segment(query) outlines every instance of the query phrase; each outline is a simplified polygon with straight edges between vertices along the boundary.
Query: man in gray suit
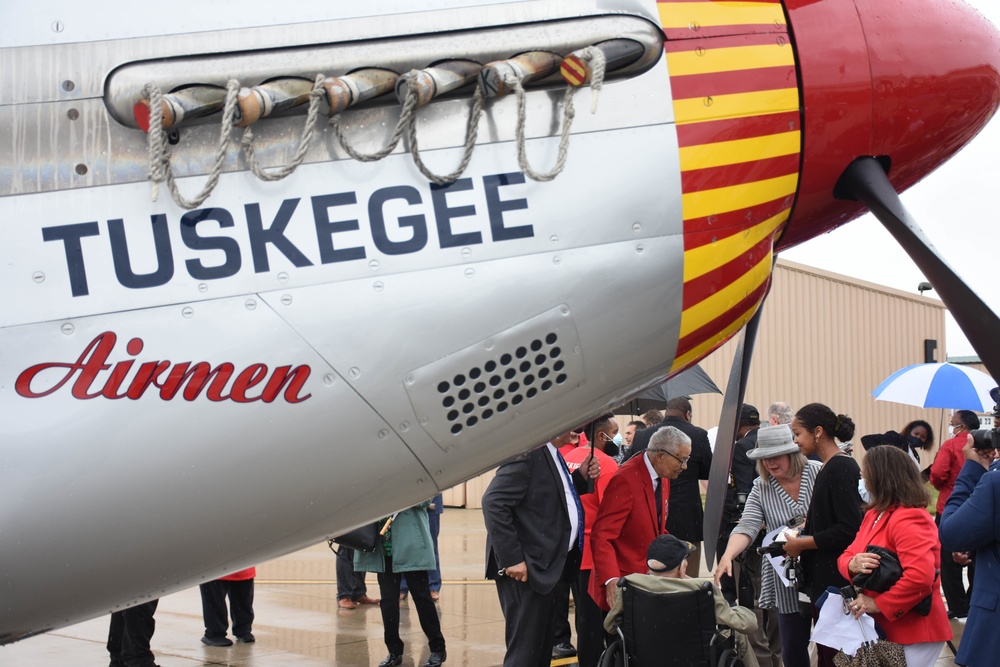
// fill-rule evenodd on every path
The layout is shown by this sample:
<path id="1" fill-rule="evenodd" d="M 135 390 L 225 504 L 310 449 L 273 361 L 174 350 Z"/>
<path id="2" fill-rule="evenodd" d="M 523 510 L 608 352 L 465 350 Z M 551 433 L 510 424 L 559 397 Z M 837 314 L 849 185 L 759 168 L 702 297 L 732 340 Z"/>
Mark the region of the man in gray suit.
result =
<path id="1" fill-rule="evenodd" d="M 555 588 L 559 581 L 574 581 L 579 569 L 584 531 L 584 517 L 578 494 L 588 492 L 589 480 L 599 477 L 600 465 L 591 457 L 585 459 L 578 470 L 570 474 L 561 456 L 551 442 L 501 465 L 482 499 L 487 536 L 486 578 L 495 580 L 505 623 L 506 654 L 503 667 L 547 667 L 551 660 L 554 626 Z"/>

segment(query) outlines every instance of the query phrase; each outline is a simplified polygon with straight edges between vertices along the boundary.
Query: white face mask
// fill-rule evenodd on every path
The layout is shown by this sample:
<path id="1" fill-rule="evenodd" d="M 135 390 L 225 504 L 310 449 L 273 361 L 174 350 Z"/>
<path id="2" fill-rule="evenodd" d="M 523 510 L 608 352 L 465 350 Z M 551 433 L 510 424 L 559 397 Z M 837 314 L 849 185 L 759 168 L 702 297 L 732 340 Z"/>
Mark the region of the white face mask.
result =
<path id="1" fill-rule="evenodd" d="M 871 498 L 866 486 L 865 480 L 862 477 L 858 482 L 858 491 L 861 498 L 863 502 L 867 503 L 871 502 Z"/>

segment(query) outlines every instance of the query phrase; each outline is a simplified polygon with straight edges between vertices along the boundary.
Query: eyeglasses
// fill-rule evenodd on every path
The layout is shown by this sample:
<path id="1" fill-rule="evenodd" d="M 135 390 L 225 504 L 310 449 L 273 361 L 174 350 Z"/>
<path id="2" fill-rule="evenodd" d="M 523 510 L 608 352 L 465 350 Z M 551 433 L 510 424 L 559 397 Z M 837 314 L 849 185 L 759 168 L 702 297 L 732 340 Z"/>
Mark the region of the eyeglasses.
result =
<path id="1" fill-rule="evenodd" d="M 655 450 L 650 450 L 651 452 L 659 454 L 666 454 L 673 458 L 677 461 L 683 466 L 687 465 L 691 457 L 682 458 L 678 457 L 669 451 L 660 449 Z"/>

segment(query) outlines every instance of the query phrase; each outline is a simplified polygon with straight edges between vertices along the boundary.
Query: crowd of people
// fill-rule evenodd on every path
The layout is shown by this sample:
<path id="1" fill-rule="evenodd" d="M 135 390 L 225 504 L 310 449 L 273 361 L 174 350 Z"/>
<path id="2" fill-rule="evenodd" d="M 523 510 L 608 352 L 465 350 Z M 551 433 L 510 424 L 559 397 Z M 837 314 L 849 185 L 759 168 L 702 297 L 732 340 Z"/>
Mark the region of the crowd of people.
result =
<path id="1" fill-rule="evenodd" d="M 910 422 L 901 431 L 864 435 L 862 465 L 850 454 L 856 427 L 850 418 L 816 402 L 793 411 L 785 402 L 770 405 L 763 425 L 757 408 L 744 403 L 740 414 L 715 567 L 702 579 L 703 506 L 714 446 L 705 430 L 693 425 L 691 401 L 682 396 L 624 426 L 610 412 L 500 466 L 481 501 L 487 534 L 486 578 L 494 580 L 505 623 L 505 667 L 547 666 L 552 659 L 576 656 L 581 667 L 596 667 L 622 613 L 624 583 L 653 593 L 712 590 L 717 621 L 731 628 L 746 666 L 831 667 L 840 646 L 828 645 L 813 631 L 829 596 L 844 597 L 843 615 L 872 618 L 881 638 L 899 645 L 909 667 L 931 667 L 952 637 L 951 618 L 969 619 L 955 662 L 961 666 L 990 664 L 1000 641 L 992 628 L 1000 586 L 1000 476 L 986 475 L 996 450 L 973 439 L 980 418 L 962 409 L 952 415 L 951 437 L 943 442 L 931 466 L 921 469 L 920 452 L 934 447 L 934 430 L 925 420 Z M 379 604 L 388 654 L 379 667 L 403 663 L 399 605 L 411 595 L 431 654 L 422 667 L 440 667 L 448 658 L 437 609 L 441 580 L 437 541 L 443 499 L 439 496 L 389 517 L 373 552 L 339 550 L 337 568 L 338 607 L 347 611 L 363 604 Z M 252 643 L 254 567 L 201 585 L 206 646 L 230 647 L 229 620 L 235 642 Z M 156 600 L 113 614 L 108 643 L 112 666 L 155 666 L 150 648 Z M 380 599 L 367 596 L 366 572 L 376 572 Z M 928 482 L 939 491 L 935 516 L 928 512 Z M 575 606 L 576 647 L 569 622 L 570 598 Z M 1000 409 L 993 414 L 1000 428 Z"/>
<path id="2" fill-rule="evenodd" d="M 970 619 L 956 662 L 961 665 L 985 664 L 970 635 L 994 618 L 1000 563 L 994 535 L 1000 532 L 1000 483 L 985 472 L 989 456 L 974 448 L 969 433 L 980 425 L 976 414 L 957 410 L 952 421 L 952 437 L 943 443 L 932 466 L 921 470 L 920 453 L 934 447 L 934 429 L 922 419 L 909 423 L 901 431 L 864 435 L 862 464 L 852 455 L 856 426 L 850 418 L 816 402 L 794 411 L 784 402 L 769 406 L 764 424 L 756 408 L 745 404 L 740 411 L 717 563 L 707 578 L 699 578 L 703 519 L 702 500 L 714 451 L 705 431 L 693 424 L 690 400 L 672 399 L 663 415 L 643 415 L 644 423 L 629 422 L 620 441 L 613 415 L 600 415 L 588 427 L 556 437 L 550 444 L 503 465 L 482 499 L 489 542 L 487 577 L 495 580 L 506 624 L 506 666 L 543 665 L 576 652 L 581 667 L 597 665 L 621 611 L 623 579 L 652 591 L 695 590 L 709 582 L 735 632 L 745 634 L 743 663 L 787 667 L 830 666 L 843 646 L 814 631 L 827 599 L 835 595 L 845 618 L 870 616 L 882 640 L 898 645 L 907 665 L 931 667 L 952 637 L 951 618 Z M 976 561 L 992 564 L 990 598 L 970 590 Z M 568 596 L 575 601 L 578 648 L 573 648 L 565 619 Z M 929 511 L 928 480 L 939 492 L 936 517 Z M 988 552 L 972 526 L 987 536 Z"/>

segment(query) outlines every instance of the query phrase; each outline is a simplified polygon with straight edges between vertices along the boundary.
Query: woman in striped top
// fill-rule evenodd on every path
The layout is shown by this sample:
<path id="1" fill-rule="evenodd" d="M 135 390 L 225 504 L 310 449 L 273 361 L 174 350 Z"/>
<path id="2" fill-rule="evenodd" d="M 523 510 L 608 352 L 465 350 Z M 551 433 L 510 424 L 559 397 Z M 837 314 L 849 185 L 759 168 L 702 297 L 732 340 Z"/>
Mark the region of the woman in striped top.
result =
<path id="1" fill-rule="evenodd" d="M 818 462 L 809 461 L 801 454 L 788 424 L 759 428 L 756 448 L 746 455 L 756 460 L 758 474 L 746 502 L 740 522 L 732 532 L 727 548 L 714 572 L 717 585 L 724 574 L 732 575 L 732 560 L 751 545 L 761 530 L 769 532 L 806 516 L 812 494 L 815 479 L 821 467 Z M 782 663 L 787 667 L 808 667 L 810 663 L 808 653 L 811 618 L 801 613 L 796 586 L 785 587 L 770 562 L 763 560 L 758 606 L 762 609 L 777 610 L 782 649 Z"/>

